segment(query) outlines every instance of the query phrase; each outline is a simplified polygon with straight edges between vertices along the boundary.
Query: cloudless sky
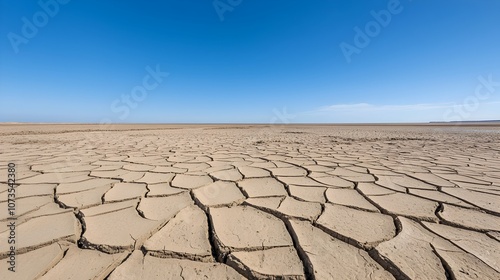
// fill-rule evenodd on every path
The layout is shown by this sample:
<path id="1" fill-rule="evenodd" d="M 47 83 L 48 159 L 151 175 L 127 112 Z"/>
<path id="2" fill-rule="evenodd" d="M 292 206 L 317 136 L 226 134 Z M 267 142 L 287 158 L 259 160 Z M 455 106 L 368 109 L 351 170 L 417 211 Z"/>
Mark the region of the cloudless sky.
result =
<path id="1" fill-rule="evenodd" d="M 305 122 L 425 122 L 430 121 L 500 119 L 500 0 L 400 0 L 373 0 L 369 1 L 333 0 L 302 1 L 294 0 L 237 0 L 203 1 L 172 0 L 156 1 L 70 1 L 64 5 L 55 0 L 27 1 L 0 0 L 0 122 L 147 122 L 166 123 L 189 122 L 258 122 L 262 123 Z M 388 6 L 398 4 L 399 13 L 393 13 L 385 26 L 378 24 L 379 30 L 372 29 L 368 44 L 356 46 L 356 27 L 363 30 L 375 20 L 372 12 L 388 11 Z M 148 90 L 144 99 L 124 103 L 123 98 L 144 87 L 143 79 L 153 82 L 146 67 L 170 73 L 157 86 Z M 343 42 L 358 49 L 347 60 L 340 46 Z M 44 18 L 44 7 L 38 3 L 53 3 L 48 7 L 54 12 Z M 31 23 L 38 29 L 33 34 L 23 33 Z"/>

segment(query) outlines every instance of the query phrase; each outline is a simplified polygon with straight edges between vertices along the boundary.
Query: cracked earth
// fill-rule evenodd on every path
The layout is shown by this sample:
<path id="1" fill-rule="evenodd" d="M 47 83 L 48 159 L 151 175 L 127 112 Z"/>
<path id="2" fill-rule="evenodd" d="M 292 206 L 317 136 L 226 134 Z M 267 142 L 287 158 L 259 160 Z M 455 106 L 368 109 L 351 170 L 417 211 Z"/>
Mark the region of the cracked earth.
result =
<path id="1" fill-rule="evenodd" d="M 0 125 L 0 267 L 3 279 L 352 279 L 500 279 L 500 127 L 406 126 L 315 126 L 117 125 L 105 131 L 94 125 Z M 10 161 L 16 163 L 17 201 L 17 273 L 8 273 L 7 165 Z"/>

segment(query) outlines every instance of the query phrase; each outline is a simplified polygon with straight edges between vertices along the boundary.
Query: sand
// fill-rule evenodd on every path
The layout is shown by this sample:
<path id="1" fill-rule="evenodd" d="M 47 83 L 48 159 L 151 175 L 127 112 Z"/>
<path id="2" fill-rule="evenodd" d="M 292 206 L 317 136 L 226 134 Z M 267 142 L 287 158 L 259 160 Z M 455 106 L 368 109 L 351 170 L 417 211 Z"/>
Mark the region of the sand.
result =
<path id="1" fill-rule="evenodd" d="M 0 124 L 0 266 L 2 279 L 403 279 L 500 279 L 500 124 L 439 125 L 187 125 L 114 125 L 110 126 L 59 124 Z M 7 165 L 10 161 L 16 163 L 16 274 L 8 271 L 9 243 L 7 185 Z"/>

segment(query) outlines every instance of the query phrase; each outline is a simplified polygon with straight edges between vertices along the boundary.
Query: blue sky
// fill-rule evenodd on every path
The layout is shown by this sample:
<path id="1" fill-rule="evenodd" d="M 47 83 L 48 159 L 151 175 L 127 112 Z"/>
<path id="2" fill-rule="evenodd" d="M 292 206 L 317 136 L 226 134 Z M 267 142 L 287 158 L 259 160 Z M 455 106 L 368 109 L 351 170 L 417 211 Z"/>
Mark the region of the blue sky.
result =
<path id="1" fill-rule="evenodd" d="M 302 122 L 329 123 L 372 122 L 416 122 L 462 120 L 500 119 L 500 16 L 500 2 L 495 0 L 472 0 L 438 1 L 429 0 L 315 1 L 282 0 L 152 1 L 76 1 L 60 0 L 24 1 L 0 0 L 0 96 L 2 105 L 0 122 L 122 122 L 140 123 L 217 122 L 289 123 Z"/>

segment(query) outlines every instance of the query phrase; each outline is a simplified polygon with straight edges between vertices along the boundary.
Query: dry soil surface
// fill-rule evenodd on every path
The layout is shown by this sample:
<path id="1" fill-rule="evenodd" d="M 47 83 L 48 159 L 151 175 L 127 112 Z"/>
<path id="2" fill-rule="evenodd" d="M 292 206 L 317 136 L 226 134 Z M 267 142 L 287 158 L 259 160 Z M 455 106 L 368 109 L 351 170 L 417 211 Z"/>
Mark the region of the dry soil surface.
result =
<path id="1" fill-rule="evenodd" d="M 500 127 L 496 125 L 481 126 L 423 125 L 389 126 L 267 125 L 117 125 L 109 127 L 94 125 L 2 124 L 0 128 L 0 266 L 2 279 L 348 279 L 500 279 Z M 15 214 L 8 213 L 8 165 L 11 161 L 16 164 Z M 15 272 L 8 272 L 12 231 L 7 226 L 15 220 Z"/>

